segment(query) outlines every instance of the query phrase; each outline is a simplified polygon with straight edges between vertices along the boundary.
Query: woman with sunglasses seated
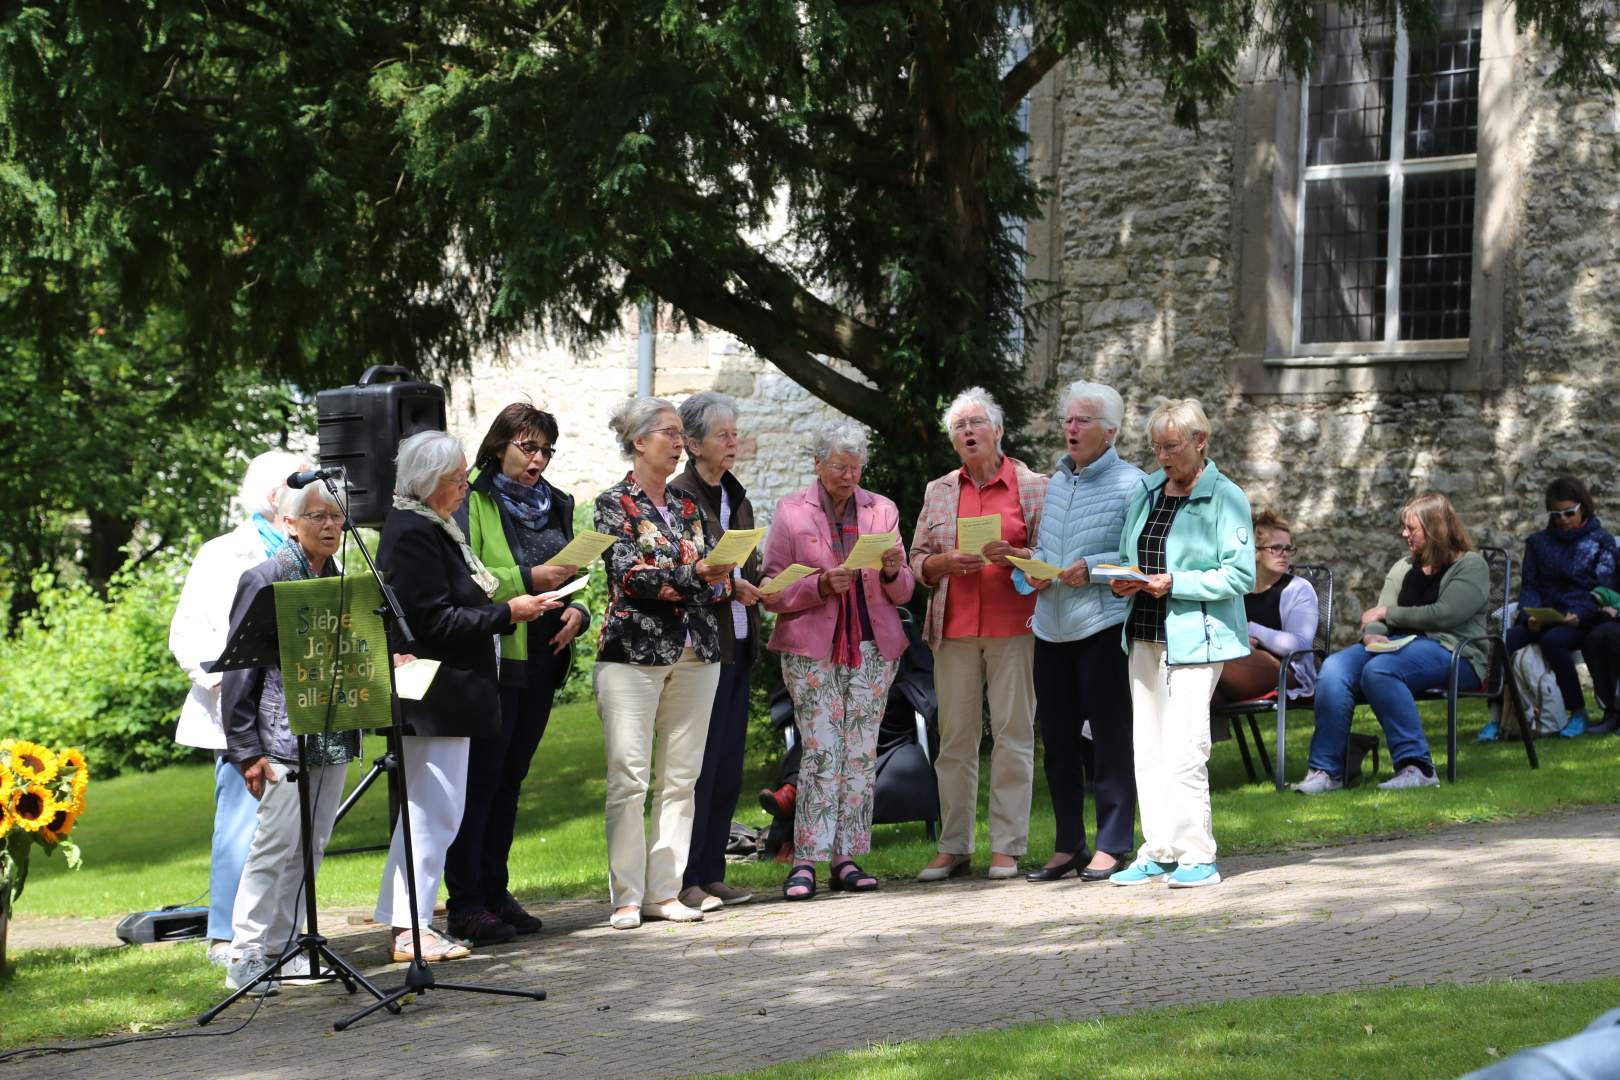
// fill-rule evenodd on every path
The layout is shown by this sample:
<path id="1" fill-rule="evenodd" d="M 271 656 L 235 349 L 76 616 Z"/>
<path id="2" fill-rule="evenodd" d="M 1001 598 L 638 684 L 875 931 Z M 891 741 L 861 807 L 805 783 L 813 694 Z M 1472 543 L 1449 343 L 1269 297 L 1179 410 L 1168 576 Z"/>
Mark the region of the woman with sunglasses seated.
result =
<path id="1" fill-rule="evenodd" d="M 1617 565 L 1616 543 L 1596 519 L 1592 497 L 1584 484 L 1572 476 L 1560 476 L 1547 487 L 1545 498 L 1549 519 L 1546 527 L 1527 538 L 1522 565 L 1517 619 L 1505 635 L 1510 654 L 1530 644 L 1538 644 L 1548 668 L 1554 674 L 1569 718 L 1560 735 L 1573 738 L 1587 730 L 1584 696 L 1572 653 L 1581 650 L 1589 630 L 1605 617 L 1591 590 L 1615 585 Z M 1479 742 L 1495 741 L 1501 735 L 1494 721 L 1479 732 Z M 1535 609 L 1556 611 L 1561 618 L 1544 622 L 1530 613 Z"/>
<path id="2" fill-rule="evenodd" d="M 1291 556 L 1295 550 L 1291 526 L 1269 507 L 1255 514 L 1252 520 L 1256 546 L 1256 574 L 1254 587 L 1244 598 L 1251 651 L 1247 657 L 1225 663 L 1212 700 L 1217 704 L 1254 699 L 1276 689 L 1282 659 L 1295 651 L 1306 650 L 1292 660 L 1288 677 L 1288 697 L 1292 699 L 1312 696 L 1316 677 L 1315 655 L 1310 652 L 1319 622 L 1317 594 L 1309 581 L 1291 574 Z"/>

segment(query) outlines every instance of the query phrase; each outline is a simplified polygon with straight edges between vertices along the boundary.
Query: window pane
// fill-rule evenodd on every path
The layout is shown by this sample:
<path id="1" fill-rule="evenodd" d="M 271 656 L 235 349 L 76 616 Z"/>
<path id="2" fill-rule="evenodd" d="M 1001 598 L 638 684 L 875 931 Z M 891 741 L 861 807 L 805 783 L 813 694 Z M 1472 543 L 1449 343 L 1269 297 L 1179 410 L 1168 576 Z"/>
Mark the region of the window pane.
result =
<path id="1" fill-rule="evenodd" d="M 1394 24 L 1378 21 L 1363 29 L 1350 12 L 1330 4 L 1317 7 L 1317 17 L 1323 36 L 1311 66 L 1307 123 L 1307 166 L 1386 160 L 1389 156 L 1395 40 Z"/>
<path id="2" fill-rule="evenodd" d="M 1405 340 L 1457 339 L 1469 337 L 1474 208 L 1475 174 L 1471 170 L 1405 177 L 1403 206 L 1400 301 L 1400 339 Z"/>
<path id="3" fill-rule="evenodd" d="M 1409 158 L 1416 158 L 1476 153 L 1477 143 L 1478 99 L 1478 70 L 1482 29 L 1482 3 L 1478 0 L 1439 0 L 1435 5 L 1439 23 L 1438 38 L 1430 45 L 1414 39 L 1411 44 L 1407 97 L 1405 154 Z"/>
<path id="4" fill-rule="evenodd" d="M 1385 177 L 1313 181 L 1306 183 L 1301 341 L 1307 343 L 1379 341 L 1383 339 L 1389 220 L 1389 181 Z"/>

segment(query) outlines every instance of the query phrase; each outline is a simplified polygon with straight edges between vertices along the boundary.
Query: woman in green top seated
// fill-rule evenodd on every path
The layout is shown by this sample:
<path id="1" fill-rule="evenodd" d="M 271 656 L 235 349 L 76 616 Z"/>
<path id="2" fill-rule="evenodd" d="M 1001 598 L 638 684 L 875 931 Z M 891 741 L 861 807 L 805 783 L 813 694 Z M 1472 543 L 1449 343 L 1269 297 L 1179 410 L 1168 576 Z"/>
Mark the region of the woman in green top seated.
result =
<path id="1" fill-rule="evenodd" d="M 1294 789 L 1311 796 L 1343 787 L 1352 712 L 1359 701 L 1370 705 L 1383 730 L 1397 774 L 1379 787 L 1395 789 L 1439 786 L 1415 701 L 1415 692 L 1444 687 L 1449 677 L 1452 653 L 1459 642 L 1485 636 L 1490 572 L 1445 494 L 1427 490 L 1408 502 L 1399 514 L 1409 554 L 1399 558 L 1386 575 L 1377 605 L 1362 613 L 1362 642 L 1328 656 L 1321 669 L 1316 688 L 1315 723 L 1306 776 Z M 1459 673 L 1459 689 L 1476 689 L 1489 658 L 1478 642 L 1467 646 Z"/>

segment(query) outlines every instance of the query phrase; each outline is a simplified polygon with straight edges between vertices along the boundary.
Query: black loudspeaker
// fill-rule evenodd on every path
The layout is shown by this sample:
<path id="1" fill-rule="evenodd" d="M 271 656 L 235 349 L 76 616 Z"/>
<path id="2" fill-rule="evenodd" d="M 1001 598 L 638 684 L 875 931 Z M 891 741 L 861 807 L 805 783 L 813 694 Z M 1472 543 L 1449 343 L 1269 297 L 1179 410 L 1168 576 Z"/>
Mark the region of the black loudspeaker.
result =
<path id="1" fill-rule="evenodd" d="M 392 365 L 379 365 L 368 368 L 355 385 L 319 392 L 316 397 L 320 467 L 344 469 L 350 517 L 360 526 L 380 527 L 392 504 L 397 444 L 404 438 L 424 430 L 448 430 L 445 390 L 428 382 L 412 381 L 406 368 Z"/>

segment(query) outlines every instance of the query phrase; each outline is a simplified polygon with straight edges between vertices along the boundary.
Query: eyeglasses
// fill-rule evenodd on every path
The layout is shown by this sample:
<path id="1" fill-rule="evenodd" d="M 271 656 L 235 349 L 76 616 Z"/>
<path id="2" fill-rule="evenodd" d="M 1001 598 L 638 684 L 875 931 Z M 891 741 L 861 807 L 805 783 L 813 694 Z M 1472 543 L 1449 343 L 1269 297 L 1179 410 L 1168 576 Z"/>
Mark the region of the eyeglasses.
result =
<path id="1" fill-rule="evenodd" d="M 681 427 L 652 428 L 647 434 L 661 434 L 672 440 L 679 440 L 684 438 L 685 432 Z"/>
<path id="2" fill-rule="evenodd" d="M 961 418 L 950 425 L 950 431 L 954 433 L 962 433 L 972 429 L 990 427 L 990 421 L 987 417 L 979 416 Z"/>
<path id="3" fill-rule="evenodd" d="M 555 453 L 555 447 L 548 445 L 544 445 L 531 441 L 514 441 L 509 442 L 509 445 L 519 450 L 522 454 L 531 459 L 538 455 L 544 457 L 547 461 L 551 460 Z"/>
<path id="4" fill-rule="evenodd" d="M 1549 516 L 1569 518 L 1578 515 L 1581 510 L 1581 506 L 1577 506 L 1548 510 Z"/>
<path id="5" fill-rule="evenodd" d="M 1294 553 L 1296 549 L 1293 544 L 1272 544 L 1258 546 L 1256 550 L 1277 554 L 1290 555 Z"/>
<path id="6" fill-rule="evenodd" d="M 1088 426 L 1100 421 L 1101 417 L 1081 415 L 1063 417 L 1061 422 L 1065 427 L 1072 426 Z"/>
<path id="7" fill-rule="evenodd" d="M 1169 443 L 1164 443 L 1150 442 L 1150 448 L 1155 455 L 1172 455 L 1180 451 L 1186 444 L 1186 440 Z"/>
<path id="8" fill-rule="evenodd" d="M 835 475 L 842 476 L 850 476 L 859 475 L 865 466 L 861 463 L 836 465 L 823 461 L 822 468 Z"/>
<path id="9" fill-rule="evenodd" d="M 306 520 L 318 526 L 324 526 L 330 523 L 341 525 L 346 519 L 346 515 L 342 513 L 317 512 L 308 514 L 296 515 L 302 520 Z"/>

